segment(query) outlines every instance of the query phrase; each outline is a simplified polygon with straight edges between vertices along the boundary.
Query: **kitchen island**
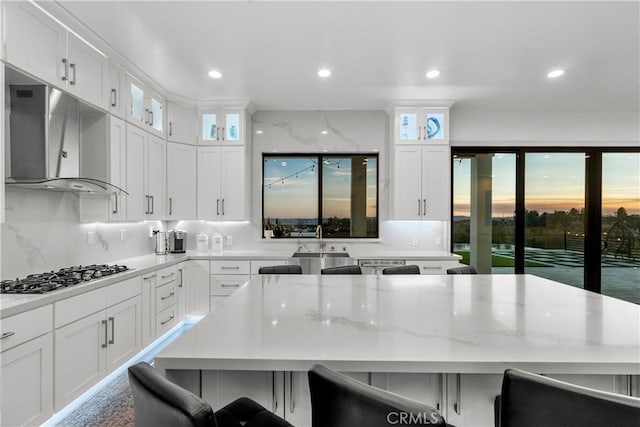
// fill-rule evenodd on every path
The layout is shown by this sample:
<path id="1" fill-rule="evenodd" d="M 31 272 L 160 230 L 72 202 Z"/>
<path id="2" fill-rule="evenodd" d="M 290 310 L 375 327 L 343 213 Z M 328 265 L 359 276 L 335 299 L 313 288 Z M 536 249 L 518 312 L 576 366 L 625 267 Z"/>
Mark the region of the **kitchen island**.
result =
<path id="1" fill-rule="evenodd" d="M 640 306 L 530 275 L 310 276 L 265 275 L 256 277 L 156 357 L 156 366 L 177 382 L 201 395 L 216 407 L 241 394 L 253 397 L 297 426 L 311 425 L 306 372 L 314 363 L 321 363 L 375 385 L 437 405 L 449 421 L 460 426 L 493 425 L 492 399 L 499 393 L 502 372 L 510 366 L 616 392 L 636 395 L 640 372 Z"/>

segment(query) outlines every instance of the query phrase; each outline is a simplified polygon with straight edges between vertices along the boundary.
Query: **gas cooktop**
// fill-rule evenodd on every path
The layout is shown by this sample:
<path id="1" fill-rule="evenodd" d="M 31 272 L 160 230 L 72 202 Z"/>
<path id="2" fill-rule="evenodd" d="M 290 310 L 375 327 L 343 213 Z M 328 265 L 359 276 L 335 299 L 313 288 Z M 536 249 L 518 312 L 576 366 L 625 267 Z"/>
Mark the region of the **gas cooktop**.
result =
<path id="1" fill-rule="evenodd" d="M 56 290 L 103 277 L 108 276 L 130 270 L 127 266 L 121 265 L 94 265 L 84 266 L 75 266 L 61 269 L 56 272 L 52 271 L 48 273 L 34 274 L 28 276 L 22 279 L 8 280 L 4 280 L 0 282 L 0 294 L 39 294 Z"/>

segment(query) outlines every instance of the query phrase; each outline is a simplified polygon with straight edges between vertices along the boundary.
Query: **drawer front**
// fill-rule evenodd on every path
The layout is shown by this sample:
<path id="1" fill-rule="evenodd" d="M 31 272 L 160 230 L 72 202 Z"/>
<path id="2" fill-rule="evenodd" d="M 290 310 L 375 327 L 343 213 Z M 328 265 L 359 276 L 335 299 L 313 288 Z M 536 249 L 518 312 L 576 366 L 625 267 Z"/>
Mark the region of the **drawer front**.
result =
<path id="1" fill-rule="evenodd" d="M 178 323 L 177 314 L 177 307 L 174 303 L 174 305 L 169 307 L 162 311 L 156 314 L 156 337 L 160 337 L 172 328 Z"/>
<path id="2" fill-rule="evenodd" d="M 141 277 L 135 277 L 107 287 L 107 308 L 118 303 L 136 296 L 141 293 Z"/>
<path id="3" fill-rule="evenodd" d="M 407 261 L 407 265 L 412 264 L 418 265 L 420 268 L 421 274 L 430 274 L 434 275 L 441 274 L 447 274 L 446 269 L 460 266 L 460 264 L 456 261 Z"/>
<path id="4" fill-rule="evenodd" d="M 249 281 L 250 279 L 249 275 L 212 275 L 211 278 L 210 291 L 210 295 L 230 295 L 243 285 Z"/>
<path id="5" fill-rule="evenodd" d="M 172 266 L 168 267 L 158 270 L 156 273 L 157 286 L 160 286 L 175 280 L 177 279 L 177 264 Z"/>
<path id="6" fill-rule="evenodd" d="M 156 314 L 164 310 L 170 306 L 177 304 L 177 282 L 173 281 L 157 288 L 156 289 Z"/>
<path id="7" fill-rule="evenodd" d="M 22 313 L 1 320 L 1 329 L 2 339 L 0 339 L 0 352 L 16 346 L 53 330 L 53 309 L 52 305 L 49 305 Z"/>
<path id="8" fill-rule="evenodd" d="M 219 261 L 211 261 L 211 274 L 250 274 L 250 261 L 248 260 L 234 261 L 236 260 L 223 260 Z"/>
<path id="9" fill-rule="evenodd" d="M 102 310 L 106 309 L 107 293 L 107 288 L 105 287 L 54 303 L 54 327 L 57 328 Z"/>
<path id="10" fill-rule="evenodd" d="M 251 274 L 253 275 L 257 275 L 260 268 L 263 267 L 268 266 L 285 265 L 287 264 L 287 260 L 283 259 L 279 260 L 251 260 Z"/>

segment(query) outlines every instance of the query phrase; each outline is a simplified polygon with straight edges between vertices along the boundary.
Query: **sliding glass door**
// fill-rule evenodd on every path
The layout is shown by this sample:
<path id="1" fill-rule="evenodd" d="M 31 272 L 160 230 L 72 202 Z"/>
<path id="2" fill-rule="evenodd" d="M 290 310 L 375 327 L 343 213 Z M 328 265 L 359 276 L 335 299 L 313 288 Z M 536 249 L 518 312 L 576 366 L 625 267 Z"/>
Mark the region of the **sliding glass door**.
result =
<path id="1" fill-rule="evenodd" d="M 475 266 L 480 273 L 529 273 L 640 304 L 640 150 L 608 148 L 568 148 L 564 149 L 508 148 L 474 148 L 453 149 L 453 187 L 452 250 L 462 256 L 464 263 Z"/>
<path id="2" fill-rule="evenodd" d="M 578 152 L 566 153 L 525 153 L 525 211 L 524 215 L 525 235 L 525 273 L 530 273 L 574 286 L 583 287 L 585 225 L 584 213 L 585 209 L 585 153 Z"/>
<path id="3" fill-rule="evenodd" d="M 640 153 L 631 153 L 617 152 L 615 153 L 603 153 L 602 160 L 602 224 L 601 247 L 602 252 L 601 261 L 601 293 L 640 304 Z"/>

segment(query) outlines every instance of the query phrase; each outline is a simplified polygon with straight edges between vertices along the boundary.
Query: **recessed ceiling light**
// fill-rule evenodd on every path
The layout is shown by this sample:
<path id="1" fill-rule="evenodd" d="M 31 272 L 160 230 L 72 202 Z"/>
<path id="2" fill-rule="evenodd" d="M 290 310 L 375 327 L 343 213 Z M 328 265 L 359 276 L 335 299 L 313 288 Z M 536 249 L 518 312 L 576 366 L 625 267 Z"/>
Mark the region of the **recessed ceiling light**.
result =
<path id="1" fill-rule="evenodd" d="M 208 74 L 211 78 L 218 79 L 222 77 L 222 73 L 216 70 L 211 70 Z"/>
<path id="2" fill-rule="evenodd" d="M 438 70 L 429 70 L 425 75 L 426 77 L 431 79 L 434 78 L 438 77 L 440 75 L 440 71 Z"/>
<path id="3" fill-rule="evenodd" d="M 331 71 L 328 69 L 325 68 L 318 70 L 317 74 L 321 77 L 328 77 L 331 75 Z"/>
<path id="4" fill-rule="evenodd" d="M 565 71 L 566 70 L 561 69 L 557 69 L 548 73 L 547 76 L 549 78 L 556 78 L 561 76 L 564 75 Z"/>
<path id="5" fill-rule="evenodd" d="M 263 134 L 263 131 L 262 130 L 258 130 L 257 129 L 256 134 Z"/>
<path id="6" fill-rule="evenodd" d="M 326 135 L 328 134 L 328 131 L 327 130 L 323 130 L 322 129 L 321 134 Z"/>

